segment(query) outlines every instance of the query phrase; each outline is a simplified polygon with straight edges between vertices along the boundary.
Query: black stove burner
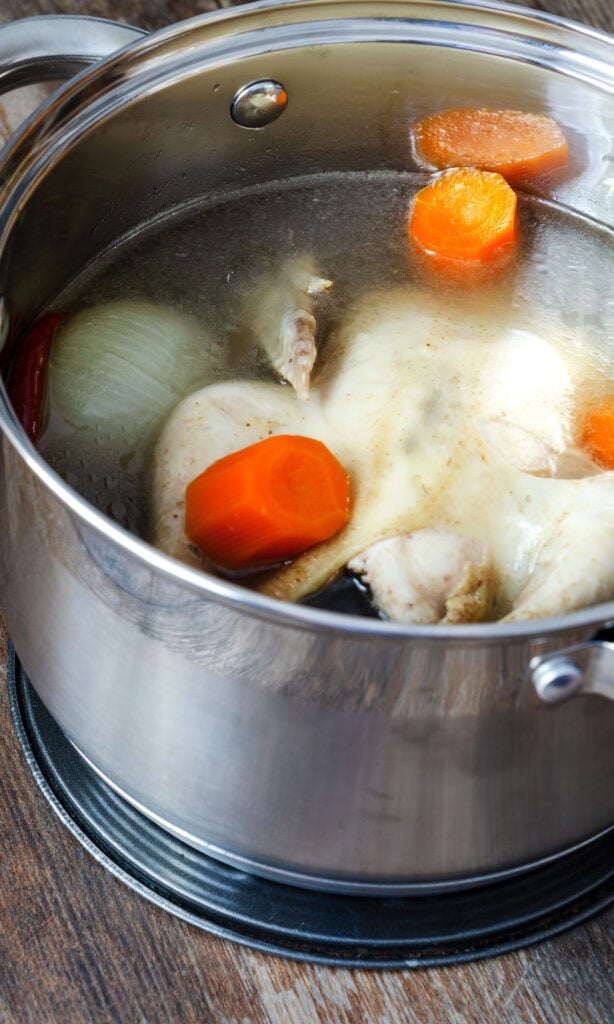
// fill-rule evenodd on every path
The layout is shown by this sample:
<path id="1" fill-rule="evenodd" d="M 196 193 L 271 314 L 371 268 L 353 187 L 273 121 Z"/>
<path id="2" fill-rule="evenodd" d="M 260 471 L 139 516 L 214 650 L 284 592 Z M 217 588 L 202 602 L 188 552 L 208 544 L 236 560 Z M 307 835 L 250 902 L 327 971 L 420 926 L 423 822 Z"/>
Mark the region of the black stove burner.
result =
<path id="1" fill-rule="evenodd" d="M 38 700 L 14 655 L 10 656 L 9 685 L 12 713 L 21 745 L 36 781 L 54 810 L 79 841 L 118 878 L 151 901 L 175 915 L 218 936 L 264 951 L 297 959 L 331 965 L 389 968 L 438 966 L 500 954 L 551 937 L 579 923 L 610 904 L 614 898 L 614 830 L 575 851 L 525 873 L 474 888 L 422 896 L 400 897 L 347 896 L 309 891 L 254 877 L 218 862 L 186 845 L 146 818 L 113 791 L 82 760 Z"/>

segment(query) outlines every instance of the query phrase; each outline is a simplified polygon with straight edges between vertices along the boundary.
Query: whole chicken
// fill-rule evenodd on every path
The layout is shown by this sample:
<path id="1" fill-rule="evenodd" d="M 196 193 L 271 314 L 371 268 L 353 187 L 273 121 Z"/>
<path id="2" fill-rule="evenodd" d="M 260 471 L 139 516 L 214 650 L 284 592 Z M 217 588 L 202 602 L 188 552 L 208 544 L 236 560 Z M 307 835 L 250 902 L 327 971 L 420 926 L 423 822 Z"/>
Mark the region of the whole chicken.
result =
<path id="1" fill-rule="evenodd" d="M 382 615 L 403 622 L 455 622 L 548 616 L 614 597 L 614 473 L 602 471 L 573 445 L 577 395 L 596 368 L 562 328 L 483 301 L 443 298 L 411 286 L 367 294 L 348 313 L 327 342 L 325 361 L 316 361 L 310 383 L 303 368 L 297 392 L 283 383 L 241 380 L 207 386 L 180 402 L 166 423 L 157 445 L 152 487 L 153 542 L 164 551 L 192 565 L 213 570 L 190 541 L 184 529 L 185 486 L 216 459 L 276 433 L 301 434 L 323 440 L 350 473 L 354 495 L 351 521 L 339 534 L 293 560 L 250 579 L 250 585 L 278 599 L 295 601 L 320 588 L 345 566 L 365 580 Z M 322 284 L 311 289 L 298 279 L 295 298 L 302 325 L 314 313 L 305 300 L 332 283 L 313 274 Z M 275 314 L 275 282 L 268 282 L 253 320 L 260 325 Z M 293 273 L 282 272 L 283 315 L 288 323 L 288 289 Z M 298 331 L 296 343 L 304 347 L 304 331 Z"/>

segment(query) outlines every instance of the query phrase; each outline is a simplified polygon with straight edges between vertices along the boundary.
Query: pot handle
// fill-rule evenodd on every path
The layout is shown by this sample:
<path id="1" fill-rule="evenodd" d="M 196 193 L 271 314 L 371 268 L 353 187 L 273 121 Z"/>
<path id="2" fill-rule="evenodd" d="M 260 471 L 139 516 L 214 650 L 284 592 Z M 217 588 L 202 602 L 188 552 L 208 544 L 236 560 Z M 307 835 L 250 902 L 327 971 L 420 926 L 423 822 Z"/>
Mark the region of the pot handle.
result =
<path id="1" fill-rule="evenodd" d="M 573 646 L 551 654 L 533 659 L 529 666 L 529 673 L 536 692 L 541 701 L 550 704 L 559 702 L 577 694 L 597 694 L 614 700 L 614 643 L 603 640 L 596 640 Z"/>
<path id="2" fill-rule="evenodd" d="M 60 78 L 68 78 L 85 67 L 105 57 L 147 34 L 141 29 L 95 17 L 64 15 L 50 15 L 18 19 L 0 26 L 0 94 L 15 88 Z"/>

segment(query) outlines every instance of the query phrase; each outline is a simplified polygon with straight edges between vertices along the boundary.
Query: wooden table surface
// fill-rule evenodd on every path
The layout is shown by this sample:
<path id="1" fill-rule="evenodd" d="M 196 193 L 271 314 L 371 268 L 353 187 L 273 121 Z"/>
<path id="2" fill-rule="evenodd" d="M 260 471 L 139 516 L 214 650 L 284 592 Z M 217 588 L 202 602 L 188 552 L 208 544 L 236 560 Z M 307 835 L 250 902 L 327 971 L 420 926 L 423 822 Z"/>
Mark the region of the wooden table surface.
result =
<path id="1" fill-rule="evenodd" d="M 102 868 L 59 823 L 29 775 L 11 725 L 5 686 L 0 690 L 0 1024 L 107 1024 L 203 1024 L 212 1020 L 221 1024 L 359 1024 L 494 1022 L 498 1024 L 603 1024 L 614 1019 L 614 911 L 606 912 L 556 938 L 512 954 L 453 967 L 412 971 L 367 971 L 306 965 L 269 956 L 223 941 L 178 920 L 136 895 Z M 0 22 L 35 14 L 77 13 L 108 17 L 153 29 L 207 11 L 212 0 L 1 0 Z M 583 21 L 607 31 L 614 31 L 613 0 L 535 0 L 527 6 Z M 0 105 L 0 131 L 6 134 L 22 115 L 21 98 Z M 0 619 L 0 668 L 6 667 L 6 633 Z"/>

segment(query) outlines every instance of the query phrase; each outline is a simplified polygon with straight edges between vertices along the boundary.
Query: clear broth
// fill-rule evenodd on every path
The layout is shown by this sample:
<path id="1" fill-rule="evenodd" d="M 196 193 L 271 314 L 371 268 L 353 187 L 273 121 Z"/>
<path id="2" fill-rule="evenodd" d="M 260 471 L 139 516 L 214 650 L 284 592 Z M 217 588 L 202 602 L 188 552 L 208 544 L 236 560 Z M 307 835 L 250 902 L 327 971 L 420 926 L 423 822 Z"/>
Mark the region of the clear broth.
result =
<path id="1" fill-rule="evenodd" d="M 177 209 L 119 243 L 83 272 L 57 300 L 56 307 L 73 311 L 116 298 L 161 301 L 200 319 L 221 355 L 211 379 L 277 379 L 238 316 L 245 295 L 261 274 L 271 273 L 287 257 L 310 252 L 322 273 L 336 282 L 319 320 L 319 361 L 326 360 L 326 339 L 334 325 L 366 291 L 408 285 L 421 275 L 411 256 L 406 233 L 407 214 L 413 194 L 428 178 L 416 173 L 359 173 L 308 177 L 215 198 Z M 520 202 L 521 245 L 516 263 L 501 279 L 470 290 L 454 289 L 455 302 L 515 306 L 522 318 L 532 309 L 566 328 L 556 332 L 571 346 L 581 345 L 583 358 L 594 364 L 594 392 L 614 390 L 611 354 L 606 347 L 614 326 L 612 231 L 549 203 L 526 196 Z M 51 395 L 48 425 L 39 445 L 43 455 L 69 484 L 103 512 L 134 533 L 147 537 L 147 482 L 153 436 L 148 444 L 126 449 L 119 456 L 102 434 L 86 438 L 59 417 Z M 368 601 L 342 583 L 342 597 L 315 595 L 314 602 L 332 604 L 354 612 L 369 612 Z"/>

